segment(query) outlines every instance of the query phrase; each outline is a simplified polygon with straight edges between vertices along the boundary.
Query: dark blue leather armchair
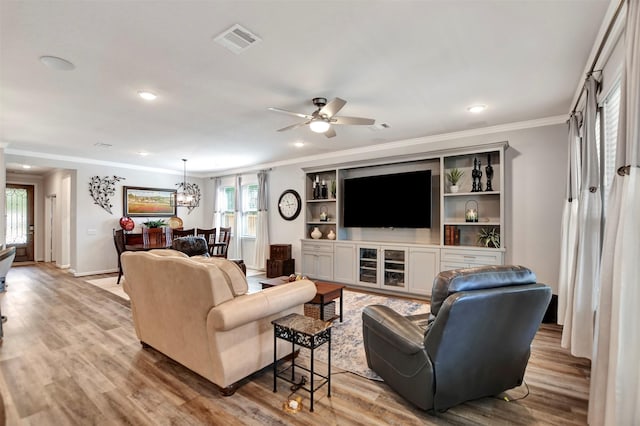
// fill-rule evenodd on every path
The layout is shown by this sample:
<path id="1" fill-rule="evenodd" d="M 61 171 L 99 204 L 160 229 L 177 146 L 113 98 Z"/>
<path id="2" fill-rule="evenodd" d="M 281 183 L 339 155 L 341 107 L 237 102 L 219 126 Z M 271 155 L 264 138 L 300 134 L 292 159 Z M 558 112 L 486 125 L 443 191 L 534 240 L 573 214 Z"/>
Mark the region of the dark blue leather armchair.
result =
<path id="1" fill-rule="evenodd" d="M 548 286 L 536 283 L 536 275 L 528 269 L 520 266 L 494 266 L 440 272 L 434 281 L 431 304 L 431 320 L 425 329 L 385 306 L 375 305 L 366 307 L 363 312 L 363 335 L 368 365 L 393 389 L 409 401 L 424 410 L 442 411 L 465 401 L 498 394 L 521 384 L 530 354 L 530 345 L 539 327 L 551 297 L 551 291 Z"/>

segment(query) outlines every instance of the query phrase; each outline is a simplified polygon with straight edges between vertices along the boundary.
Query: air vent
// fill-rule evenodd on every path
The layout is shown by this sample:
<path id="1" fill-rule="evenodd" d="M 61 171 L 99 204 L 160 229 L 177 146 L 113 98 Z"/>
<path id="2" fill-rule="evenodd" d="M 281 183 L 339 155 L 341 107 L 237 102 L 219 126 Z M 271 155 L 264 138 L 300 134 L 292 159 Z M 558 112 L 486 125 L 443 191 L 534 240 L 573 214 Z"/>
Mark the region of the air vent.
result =
<path id="1" fill-rule="evenodd" d="M 368 127 L 373 131 L 377 131 L 387 129 L 391 127 L 388 123 L 377 123 Z"/>
<path id="2" fill-rule="evenodd" d="M 262 40 L 259 37 L 247 29 L 237 24 L 236 24 L 213 39 L 221 45 L 236 54 L 239 54 Z"/>

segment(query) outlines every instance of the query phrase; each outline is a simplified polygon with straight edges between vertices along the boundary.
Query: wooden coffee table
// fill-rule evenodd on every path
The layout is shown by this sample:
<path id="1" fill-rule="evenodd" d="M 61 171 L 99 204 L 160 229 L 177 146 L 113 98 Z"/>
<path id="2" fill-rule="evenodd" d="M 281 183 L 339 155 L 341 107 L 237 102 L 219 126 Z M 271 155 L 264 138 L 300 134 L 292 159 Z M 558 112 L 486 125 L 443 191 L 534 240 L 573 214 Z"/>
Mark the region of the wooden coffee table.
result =
<path id="1" fill-rule="evenodd" d="M 324 321 L 324 306 L 334 300 L 338 298 L 340 299 L 340 312 L 339 316 L 340 322 L 343 322 L 343 293 L 344 285 L 318 281 L 314 281 L 317 290 L 316 295 L 309 303 L 313 303 L 320 304 L 320 319 Z M 259 281 L 263 289 L 287 283 L 289 283 L 288 275 L 279 277 Z"/>

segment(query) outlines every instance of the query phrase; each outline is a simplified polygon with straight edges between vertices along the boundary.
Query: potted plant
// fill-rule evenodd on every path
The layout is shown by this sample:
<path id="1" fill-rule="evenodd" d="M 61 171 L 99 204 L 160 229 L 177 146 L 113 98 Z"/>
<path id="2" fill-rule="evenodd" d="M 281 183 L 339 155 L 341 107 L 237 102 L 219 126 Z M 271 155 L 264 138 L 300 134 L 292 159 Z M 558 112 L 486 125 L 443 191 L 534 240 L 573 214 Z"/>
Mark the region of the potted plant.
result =
<path id="1" fill-rule="evenodd" d="M 159 228 L 167 225 L 167 224 L 164 220 L 160 219 L 161 220 L 149 220 L 142 223 L 148 228 Z"/>
<path id="2" fill-rule="evenodd" d="M 459 189 L 458 185 L 457 184 L 464 174 L 464 171 L 461 170 L 457 168 L 452 168 L 446 175 L 447 180 L 451 183 L 450 189 L 450 193 L 457 193 Z"/>
<path id="3" fill-rule="evenodd" d="M 479 231 L 478 238 L 478 243 L 485 247 L 498 248 L 500 247 L 500 234 L 496 228 L 491 228 L 489 231 L 487 228 L 483 228 Z"/>

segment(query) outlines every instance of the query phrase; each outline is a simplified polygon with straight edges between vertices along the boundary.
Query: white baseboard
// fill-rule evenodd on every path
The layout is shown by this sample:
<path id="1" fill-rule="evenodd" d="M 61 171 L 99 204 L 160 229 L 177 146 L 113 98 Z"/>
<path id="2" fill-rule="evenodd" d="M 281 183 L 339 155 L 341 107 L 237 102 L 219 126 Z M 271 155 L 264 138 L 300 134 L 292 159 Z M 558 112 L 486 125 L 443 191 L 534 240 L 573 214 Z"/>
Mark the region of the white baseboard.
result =
<path id="1" fill-rule="evenodd" d="M 81 272 L 79 273 L 74 271 L 73 274 L 74 277 L 80 277 L 84 276 L 95 275 L 111 273 L 117 273 L 118 269 L 116 268 L 114 269 L 103 270 L 97 271 Z"/>

